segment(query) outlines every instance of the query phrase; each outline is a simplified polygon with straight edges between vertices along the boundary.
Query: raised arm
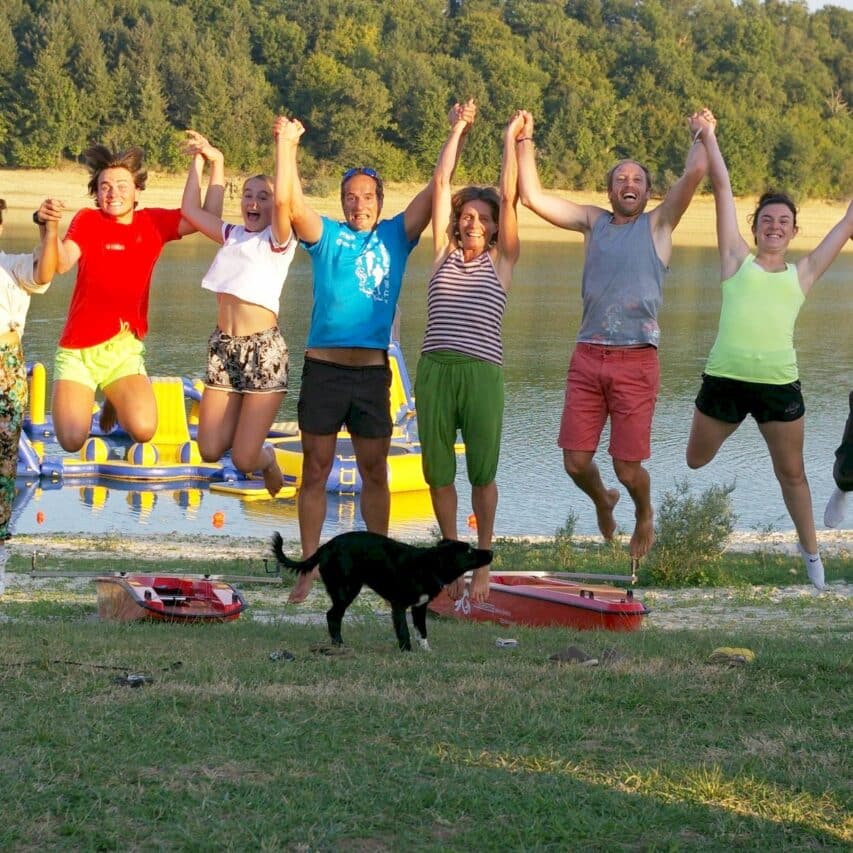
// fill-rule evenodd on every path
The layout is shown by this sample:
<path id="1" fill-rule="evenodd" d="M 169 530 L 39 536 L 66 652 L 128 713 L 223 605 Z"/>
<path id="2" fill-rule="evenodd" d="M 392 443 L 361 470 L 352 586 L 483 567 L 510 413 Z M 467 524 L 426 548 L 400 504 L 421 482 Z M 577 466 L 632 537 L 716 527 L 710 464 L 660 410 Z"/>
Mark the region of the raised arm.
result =
<path id="1" fill-rule="evenodd" d="M 222 152 L 212 146 L 206 138 L 197 132 L 189 130 L 185 151 L 191 158 L 181 204 L 182 222 L 179 230 L 182 235 L 192 233 L 197 230 L 216 242 L 222 244 L 222 212 L 224 197 L 224 158 Z M 210 176 L 204 206 L 201 200 L 201 183 L 205 162 L 210 163 Z"/>
<path id="2" fill-rule="evenodd" d="M 451 182 L 458 161 L 463 140 L 475 118 L 476 108 L 473 99 L 469 99 L 464 106 L 455 104 L 450 113 L 451 131 L 439 154 L 432 180 L 432 221 L 434 256 L 437 262 L 444 255 L 452 239 L 451 226 L 451 199 L 452 195 Z"/>
<path id="3" fill-rule="evenodd" d="M 503 150 L 500 183 L 500 211 L 498 237 L 498 254 L 496 268 L 505 291 L 510 289 L 512 273 L 520 253 L 520 244 L 518 234 L 517 203 L 518 199 L 518 182 L 517 137 L 523 132 L 525 121 L 521 111 L 517 111 L 508 122 L 503 135 Z"/>
<path id="4" fill-rule="evenodd" d="M 676 228 L 690 203 L 696 190 L 708 171 L 708 155 L 693 131 L 693 140 L 686 159 L 684 171 L 679 179 L 671 186 L 663 200 L 652 212 L 652 227 L 658 231 L 666 231 L 669 235 Z M 709 110 L 705 110 L 706 118 L 710 124 L 715 124 L 715 120 Z M 688 121 L 689 128 L 692 117 Z"/>
<path id="5" fill-rule="evenodd" d="M 434 181 L 434 175 L 428 183 L 411 201 L 404 212 L 404 226 L 408 239 L 413 240 L 419 237 L 429 222 L 433 209 Z M 466 130 L 474 120 L 476 109 L 473 99 L 469 99 L 464 105 L 456 104 L 451 108 L 448 117 L 451 128 L 450 134 L 439 156 L 439 161 L 454 133 L 454 127 L 460 119 L 466 121 L 466 126 L 456 144 L 455 158 L 450 167 L 449 181 L 454 170 L 460 154 Z"/>
<path id="6" fill-rule="evenodd" d="M 584 233 L 590 231 L 597 217 L 606 211 L 595 206 L 578 204 L 544 192 L 541 186 L 535 160 L 534 137 L 534 123 L 532 114 L 527 111 L 521 111 L 524 121 L 523 128 L 516 140 L 517 149 L 518 191 L 522 204 L 544 219 L 557 227 Z"/>
<path id="7" fill-rule="evenodd" d="M 840 252 L 846 241 L 853 238 L 853 201 L 851 201 L 844 216 L 828 233 L 817 247 L 807 255 L 798 261 L 797 268 L 800 285 L 804 293 L 808 293 L 811 287 L 828 268 Z"/>
<path id="8" fill-rule="evenodd" d="M 322 236 L 323 226 L 321 216 L 308 205 L 303 193 L 297 165 L 297 151 L 303 130 L 296 135 L 288 134 L 282 142 L 279 158 L 276 163 L 276 183 L 283 193 L 289 191 L 291 226 L 300 240 L 310 244 L 316 243 Z M 289 120 L 300 128 L 302 124 L 295 120 Z"/>
<path id="9" fill-rule="evenodd" d="M 58 269 L 60 246 L 58 236 L 58 229 L 59 221 L 64 210 L 64 205 L 59 199 L 46 199 L 40 206 L 37 212 L 41 241 L 38 253 L 34 263 L 33 279 L 37 285 L 45 285 L 51 282 Z"/>
<path id="10" fill-rule="evenodd" d="M 716 136 L 716 121 L 709 110 L 705 109 L 690 117 L 688 125 L 695 138 L 694 149 L 701 147 L 706 153 L 709 175 L 715 200 L 716 224 L 721 274 L 721 280 L 725 281 L 736 272 L 750 251 L 749 245 L 745 242 L 738 229 L 737 216 L 729 175 Z"/>
<path id="11" fill-rule="evenodd" d="M 293 181 L 285 163 L 292 155 L 291 148 L 295 151 L 299 139 L 304 132 L 304 128 L 299 120 L 292 120 L 280 115 L 275 121 L 273 129 L 275 166 L 274 189 L 274 204 L 272 220 L 272 229 L 275 240 L 280 244 L 289 240 L 292 234 L 291 211 Z"/>

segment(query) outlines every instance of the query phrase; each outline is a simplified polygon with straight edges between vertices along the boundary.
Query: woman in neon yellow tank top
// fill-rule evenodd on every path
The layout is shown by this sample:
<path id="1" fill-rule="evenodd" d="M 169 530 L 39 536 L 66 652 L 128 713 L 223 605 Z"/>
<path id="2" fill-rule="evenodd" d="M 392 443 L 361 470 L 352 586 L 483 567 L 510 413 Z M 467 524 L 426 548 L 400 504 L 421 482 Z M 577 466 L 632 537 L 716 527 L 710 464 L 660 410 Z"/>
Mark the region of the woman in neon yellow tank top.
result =
<path id="1" fill-rule="evenodd" d="M 710 353 L 697 401 L 686 453 L 687 463 L 693 469 L 706 465 L 749 413 L 753 415 L 767 444 L 787 509 L 796 529 L 807 573 L 815 588 L 824 589 L 824 570 L 818 551 L 810 491 L 803 461 L 804 411 L 792 335 L 798 311 L 813 285 L 826 270 L 853 234 L 853 205 L 813 251 L 794 264 L 785 262 L 786 249 L 797 232 L 796 206 L 785 194 L 764 193 L 751 220 L 755 249 L 751 249 L 739 232 L 733 195 L 727 169 L 716 139 L 714 116 L 706 109 L 690 118 L 696 144 L 704 144 L 709 158 L 709 175 L 714 193 L 723 300 L 717 339 Z"/>

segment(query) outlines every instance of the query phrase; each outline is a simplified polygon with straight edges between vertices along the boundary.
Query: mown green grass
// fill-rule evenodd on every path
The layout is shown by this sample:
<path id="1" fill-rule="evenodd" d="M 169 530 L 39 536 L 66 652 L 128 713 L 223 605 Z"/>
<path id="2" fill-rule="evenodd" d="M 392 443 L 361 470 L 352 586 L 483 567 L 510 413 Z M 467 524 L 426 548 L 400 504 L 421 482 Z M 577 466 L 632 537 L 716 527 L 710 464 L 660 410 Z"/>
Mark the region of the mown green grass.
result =
<path id="1" fill-rule="evenodd" d="M 853 842 L 850 777 L 850 612 L 842 605 L 811 598 L 811 607 L 837 607 L 836 630 L 799 631 L 795 611 L 780 609 L 778 618 L 731 633 L 717 630 L 663 631 L 650 626 L 630 635 L 430 621 L 432 652 L 398 653 L 387 614 L 372 615 L 375 602 L 363 601 L 343 631 L 352 655 L 330 658 L 311 652 L 312 645 L 326 639 L 325 626 L 257 623 L 247 618 L 226 625 L 98 624 L 93 586 L 56 581 L 40 590 L 0 598 L 0 770 L 0 849 L 516 850 L 849 849 Z M 591 668 L 554 664 L 547 656 L 572 643 L 597 656 L 608 646 L 624 655 L 618 663 Z M 706 663 L 710 651 L 721 645 L 749 646 L 757 655 L 752 667 L 730 668 Z M 150 674 L 154 682 L 136 689 L 115 683 L 114 677 L 133 671 Z M 270 652 L 284 647 L 296 655 L 292 662 L 269 660 Z M 270 588 L 247 587 L 251 611 Z M 516 650 L 498 649 L 494 640 L 510 635 L 520 641 Z"/>

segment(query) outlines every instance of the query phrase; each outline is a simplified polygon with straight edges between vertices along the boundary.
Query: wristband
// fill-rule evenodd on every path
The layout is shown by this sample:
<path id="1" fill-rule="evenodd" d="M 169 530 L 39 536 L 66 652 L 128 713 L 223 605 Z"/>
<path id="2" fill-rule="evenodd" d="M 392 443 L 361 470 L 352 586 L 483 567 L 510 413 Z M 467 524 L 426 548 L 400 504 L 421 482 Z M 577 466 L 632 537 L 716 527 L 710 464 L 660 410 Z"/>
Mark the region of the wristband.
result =
<path id="1" fill-rule="evenodd" d="M 693 138 L 692 144 L 694 144 L 694 145 L 701 140 L 702 134 L 702 129 L 700 128 L 696 133 Z"/>
<path id="2" fill-rule="evenodd" d="M 33 222 L 38 226 L 42 226 L 46 224 L 46 222 L 40 219 L 38 214 L 38 210 L 33 213 L 32 218 Z"/>
<path id="3" fill-rule="evenodd" d="M 524 136 L 516 139 L 516 144 L 519 144 L 525 141 L 533 141 L 533 137 L 531 136 Z"/>

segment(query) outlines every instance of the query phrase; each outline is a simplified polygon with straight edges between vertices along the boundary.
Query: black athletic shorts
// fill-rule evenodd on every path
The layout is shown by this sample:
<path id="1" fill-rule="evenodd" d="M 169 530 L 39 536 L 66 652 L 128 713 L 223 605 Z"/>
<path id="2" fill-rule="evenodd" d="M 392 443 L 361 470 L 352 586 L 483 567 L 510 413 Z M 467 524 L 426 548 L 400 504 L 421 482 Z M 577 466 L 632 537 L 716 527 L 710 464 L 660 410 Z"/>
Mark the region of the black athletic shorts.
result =
<path id="1" fill-rule="evenodd" d="M 847 419 L 841 443 L 835 453 L 836 457 L 833 473 L 838 488 L 846 492 L 853 491 L 853 391 L 849 396 L 849 415 Z"/>
<path id="2" fill-rule="evenodd" d="M 794 382 L 779 385 L 750 382 L 709 375 L 702 373 L 702 384 L 695 402 L 697 409 L 709 417 L 732 424 L 741 423 L 750 413 L 758 424 L 774 421 L 788 422 L 797 420 L 805 414 L 805 408 L 799 380 Z"/>
<path id="3" fill-rule="evenodd" d="M 336 434 L 344 424 L 352 435 L 368 438 L 386 438 L 392 435 L 390 404 L 391 371 L 388 365 L 353 367 L 305 357 L 298 406 L 298 421 L 300 430 L 317 435 Z"/>

